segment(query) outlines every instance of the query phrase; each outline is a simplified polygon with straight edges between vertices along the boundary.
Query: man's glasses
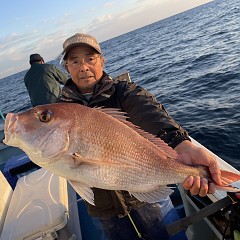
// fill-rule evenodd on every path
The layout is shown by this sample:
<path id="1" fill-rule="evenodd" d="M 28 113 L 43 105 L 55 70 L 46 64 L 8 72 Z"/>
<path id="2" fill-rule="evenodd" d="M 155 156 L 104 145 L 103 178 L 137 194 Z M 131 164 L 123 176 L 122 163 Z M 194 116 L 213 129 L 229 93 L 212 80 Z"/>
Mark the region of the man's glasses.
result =
<path id="1" fill-rule="evenodd" d="M 75 69 L 80 67 L 83 63 L 88 66 L 91 66 L 96 64 L 97 60 L 98 57 L 99 59 L 100 55 L 96 55 L 98 56 L 86 56 L 85 58 L 81 59 L 68 60 L 66 64 L 68 66 Z"/>

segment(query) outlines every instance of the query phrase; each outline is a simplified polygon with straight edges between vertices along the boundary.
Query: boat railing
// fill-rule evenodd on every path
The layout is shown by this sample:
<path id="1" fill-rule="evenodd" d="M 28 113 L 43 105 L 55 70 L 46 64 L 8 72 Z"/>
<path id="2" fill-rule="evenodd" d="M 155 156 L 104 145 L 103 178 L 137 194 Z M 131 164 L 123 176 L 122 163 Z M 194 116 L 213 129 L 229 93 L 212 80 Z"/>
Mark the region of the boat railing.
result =
<path id="1" fill-rule="evenodd" d="M 119 72 L 112 78 L 115 80 L 121 81 L 125 81 L 132 82 L 131 79 L 130 75 L 128 71 L 121 71 L 123 72 Z"/>

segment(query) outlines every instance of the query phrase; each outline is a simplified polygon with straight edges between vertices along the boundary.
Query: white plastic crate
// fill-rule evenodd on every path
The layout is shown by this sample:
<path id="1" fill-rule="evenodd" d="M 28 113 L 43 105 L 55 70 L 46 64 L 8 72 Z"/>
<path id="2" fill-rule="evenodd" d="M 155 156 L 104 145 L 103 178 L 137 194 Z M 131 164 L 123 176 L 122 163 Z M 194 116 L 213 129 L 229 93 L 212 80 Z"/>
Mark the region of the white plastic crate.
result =
<path id="1" fill-rule="evenodd" d="M 7 213 L 0 240 L 38 240 L 42 239 L 47 240 L 53 239 L 66 240 L 81 240 L 81 234 L 76 201 L 76 194 L 64 178 L 59 177 L 43 169 L 40 169 L 32 173 L 19 179 L 13 193 Z"/>

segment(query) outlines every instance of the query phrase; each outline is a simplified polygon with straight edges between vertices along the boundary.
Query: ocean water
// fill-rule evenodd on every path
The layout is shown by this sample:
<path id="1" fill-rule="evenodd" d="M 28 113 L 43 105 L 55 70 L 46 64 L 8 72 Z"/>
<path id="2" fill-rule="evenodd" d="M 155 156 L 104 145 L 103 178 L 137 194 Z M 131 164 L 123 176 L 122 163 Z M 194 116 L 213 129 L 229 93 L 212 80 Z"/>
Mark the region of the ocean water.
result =
<path id="1" fill-rule="evenodd" d="M 102 49 L 106 59 L 105 64 L 105 71 L 114 75 L 122 71 L 129 70 L 132 80 L 145 88 L 155 95 L 160 102 L 166 107 L 170 115 L 174 118 L 188 131 L 191 136 L 236 168 L 240 169 L 240 50 L 240 8 L 239 0 L 217 0 L 191 10 L 179 14 L 117 37 L 101 43 Z M 30 108 L 30 101 L 23 80 L 26 70 L 7 77 L 0 80 L 0 109 L 3 113 L 23 111 Z M 58 64 L 55 60 L 51 62 Z"/>

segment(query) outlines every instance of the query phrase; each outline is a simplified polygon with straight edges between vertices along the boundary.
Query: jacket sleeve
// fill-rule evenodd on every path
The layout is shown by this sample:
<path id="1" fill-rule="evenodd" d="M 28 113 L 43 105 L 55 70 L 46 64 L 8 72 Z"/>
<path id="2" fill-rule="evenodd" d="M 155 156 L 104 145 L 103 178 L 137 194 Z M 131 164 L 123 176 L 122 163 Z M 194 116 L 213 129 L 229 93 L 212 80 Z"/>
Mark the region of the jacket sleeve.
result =
<path id="1" fill-rule="evenodd" d="M 69 78 L 68 75 L 63 72 L 56 67 L 57 66 L 51 66 L 54 68 L 53 71 L 56 79 L 59 83 L 65 85 L 63 84 L 67 84 L 66 83 Z"/>
<path id="2" fill-rule="evenodd" d="M 170 116 L 162 104 L 159 103 L 154 96 L 141 87 L 134 83 L 126 83 L 122 88 L 121 105 L 122 109 L 127 113 L 130 118 L 130 121 L 137 125 L 142 129 L 160 138 L 173 148 L 174 148 L 180 143 L 185 140 L 190 140 L 187 132 L 172 118 Z"/>

